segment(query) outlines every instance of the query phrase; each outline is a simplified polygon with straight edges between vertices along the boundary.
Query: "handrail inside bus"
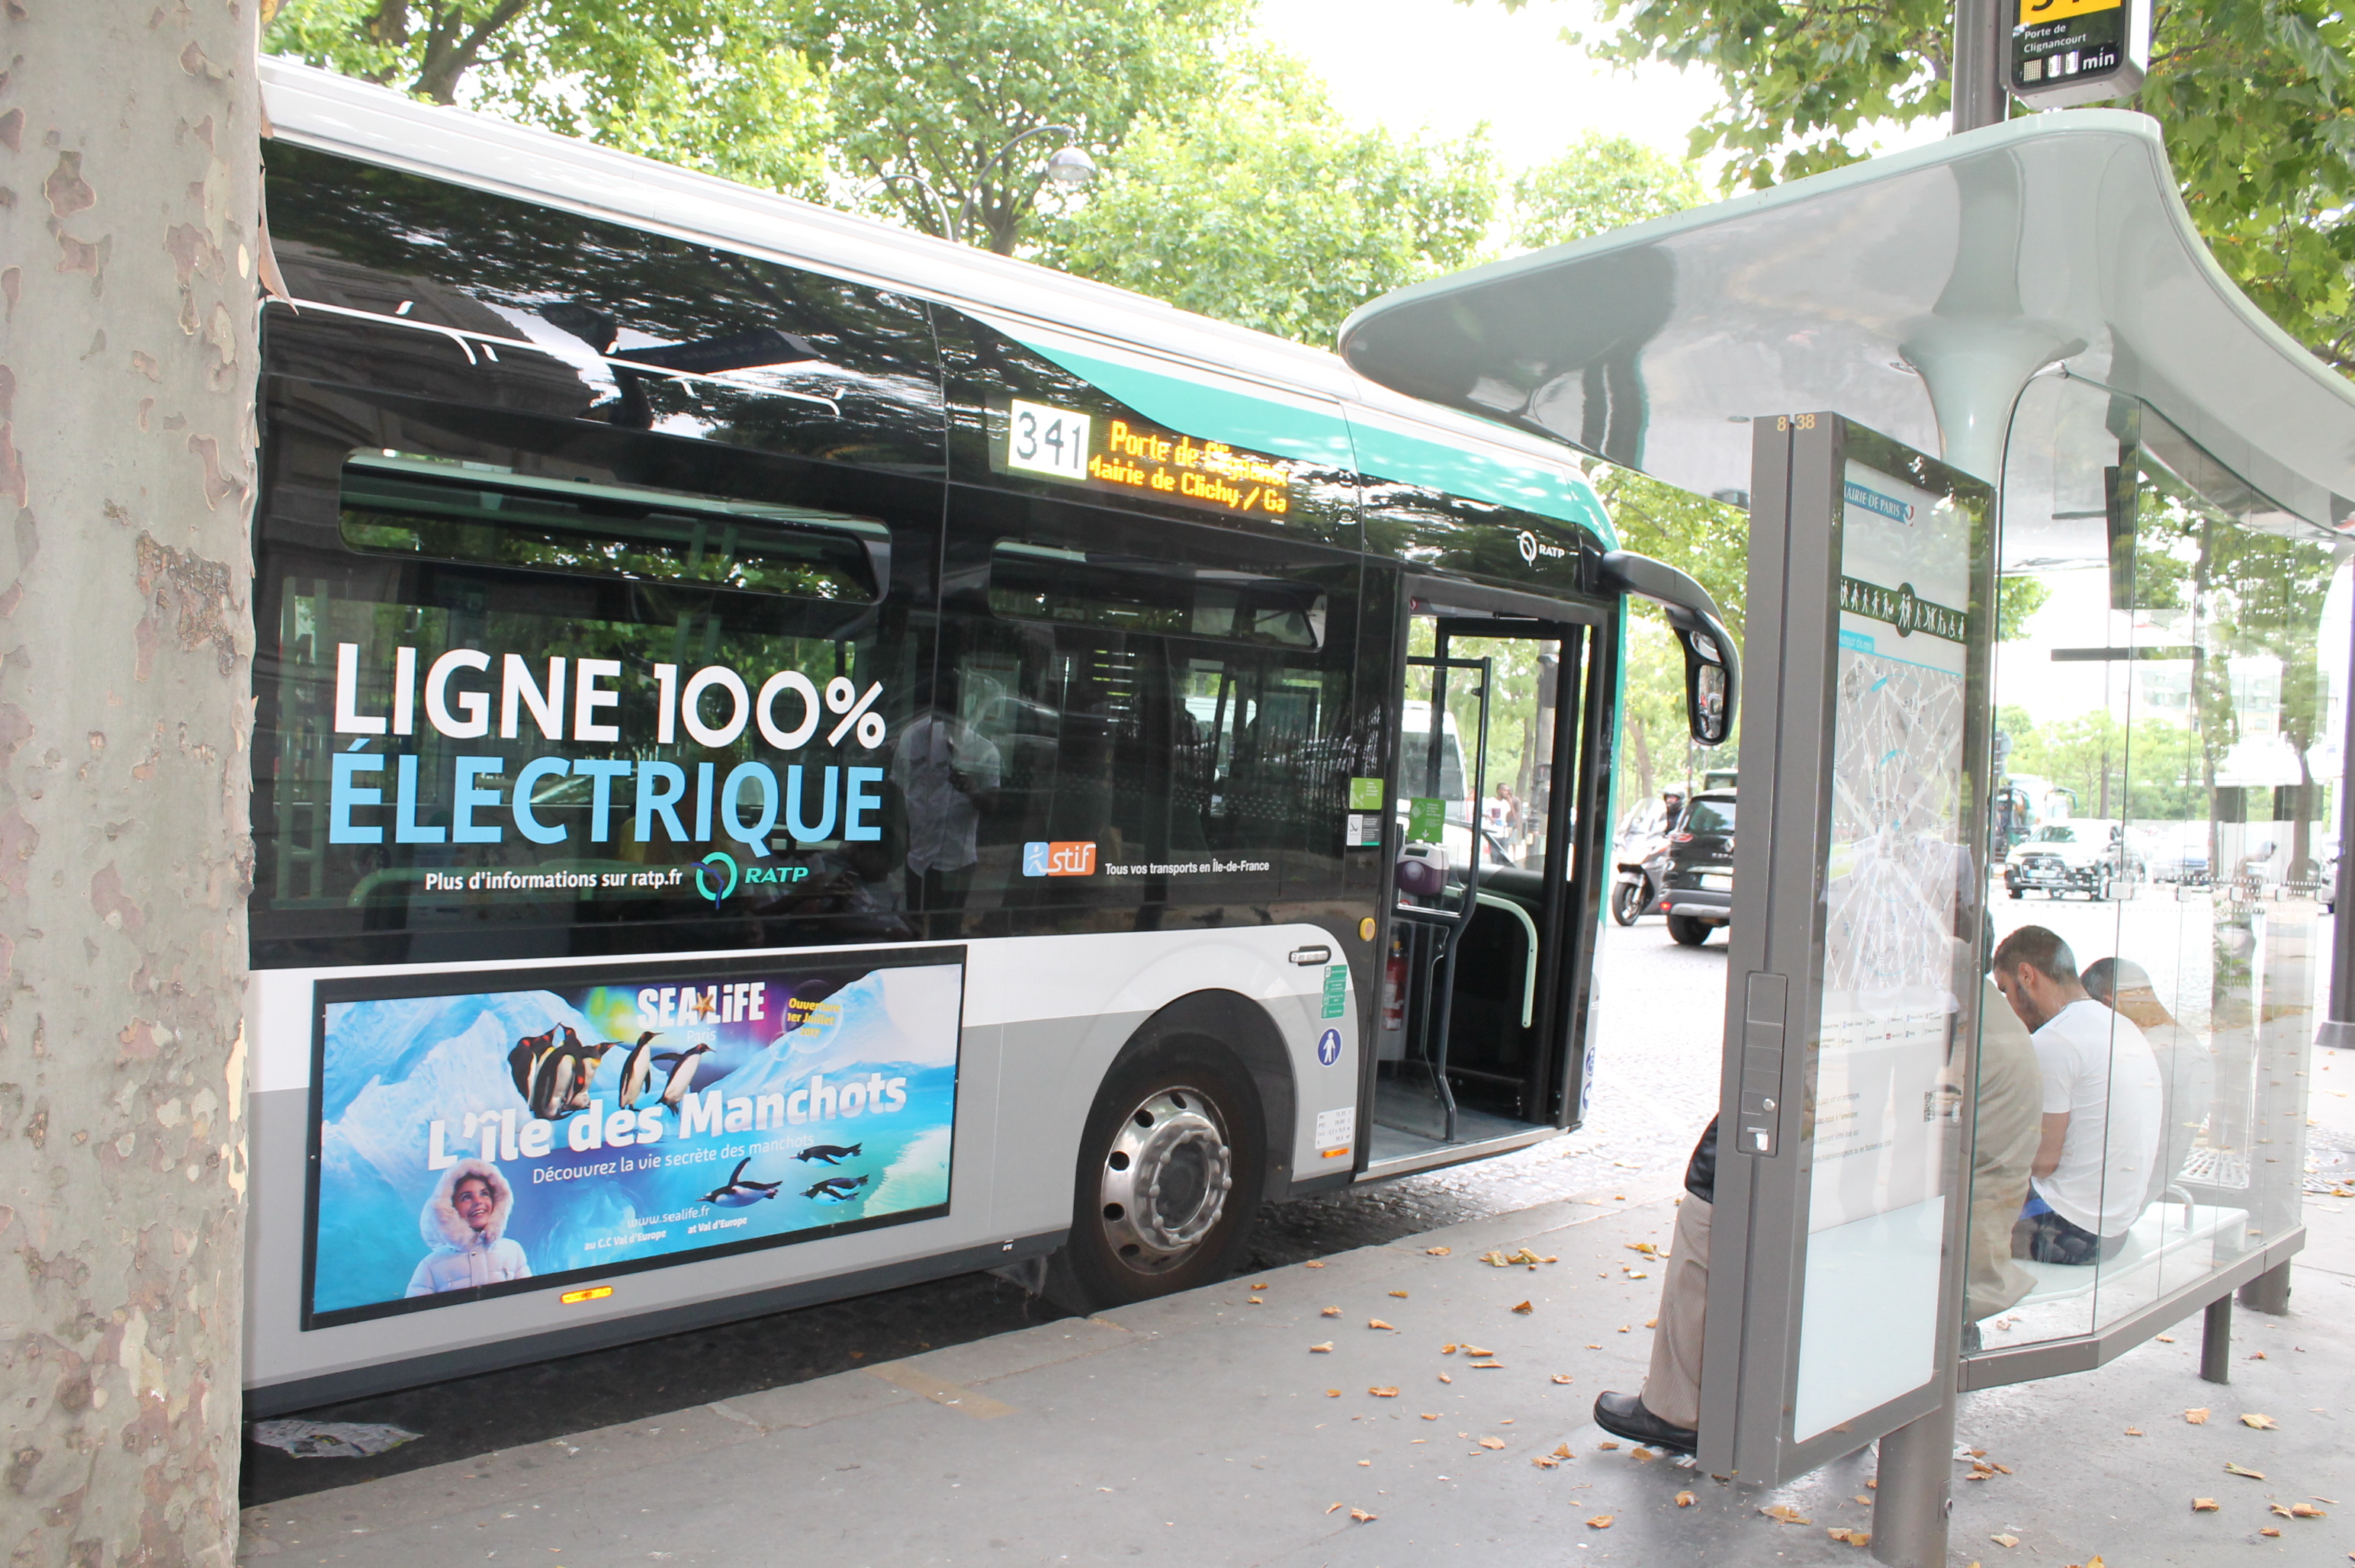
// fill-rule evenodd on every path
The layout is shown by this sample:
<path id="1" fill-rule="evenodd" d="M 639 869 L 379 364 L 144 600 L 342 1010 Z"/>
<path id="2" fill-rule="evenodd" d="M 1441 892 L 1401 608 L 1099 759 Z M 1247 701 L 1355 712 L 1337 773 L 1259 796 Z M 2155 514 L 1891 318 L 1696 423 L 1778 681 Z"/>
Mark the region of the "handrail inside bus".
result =
<path id="1" fill-rule="evenodd" d="M 1527 934 L 1527 956 L 1520 1023 L 1523 1029 L 1530 1027 L 1533 1021 L 1534 994 L 1538 970 L 1539 938 L 1534 921 L 1526 909 L 1518 902 L 1487 892 L 1479 892 L 1475 895 L 1478 904 L 1509 912 L 1518 919 Z"/>

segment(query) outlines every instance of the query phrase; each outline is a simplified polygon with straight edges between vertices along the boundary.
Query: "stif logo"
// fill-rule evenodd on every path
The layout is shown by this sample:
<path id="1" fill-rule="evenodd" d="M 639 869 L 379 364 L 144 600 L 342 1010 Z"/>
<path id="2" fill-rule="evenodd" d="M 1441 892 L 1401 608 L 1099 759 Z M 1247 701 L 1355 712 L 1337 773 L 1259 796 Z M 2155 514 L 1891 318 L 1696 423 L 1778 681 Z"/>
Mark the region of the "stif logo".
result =
<path id="1" fill-rule="evenodd" d="M 1097 846 L 1093 841 L 1029 841 L 1023 848 L 1023 874 L 1028 877 L 1091 876 L 1095 872 Z"/>

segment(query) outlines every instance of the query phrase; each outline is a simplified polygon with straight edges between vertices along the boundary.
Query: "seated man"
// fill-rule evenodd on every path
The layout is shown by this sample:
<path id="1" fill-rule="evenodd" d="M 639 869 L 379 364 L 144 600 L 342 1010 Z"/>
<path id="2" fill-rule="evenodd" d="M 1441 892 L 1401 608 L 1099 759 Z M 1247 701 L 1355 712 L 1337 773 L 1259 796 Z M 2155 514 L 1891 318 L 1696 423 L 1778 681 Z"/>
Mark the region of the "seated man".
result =
<path id="1" fill-rule="evenodd" d="M 2159 1069 L 2149 1046 L 2132 1021 L 2093 1000 L 2082 984 L 2072 951 L 2056 933 L 2032 925 L 2011 933 L 1997 948 L 1993 978 L 2012 1010 L 2030 1029 L 2043 1078 L 2042 1135 L 2031 1168 L 2030 1192 L 2014 1235 L 2015 1253 L 2041 1263 L 2084 1264 L 2115 1255 L 2147 1203 L 2164 1113 Z"/>
<path id="2" fill-rule="evenodd" d="M 1602 1392 L 1593 1405 L 1593 1420 L 1604 1430 L 1625 1439 L 1673 1451 L 1692 1452 L 1697 1441 L 1718 1125 L 1712 1117 L 1690 1157 L 1666 1266 L 1661 1302 L 1647 1374 L 1639 1394 Z"/>
<path id="3" fill-rule="evenodd" d="M 2164 1099 L 2164 1115 L 2159 1157 L 2151 1173 L 2148 1200 L 2158 1201 L 2167 1185 L 2179 1178 L 2210 1115 L 2217 1079 L 2214 1060 L 2205 1041 L 2178 1022 L 2162 1004 L 2145 969 L 2131 960 L 2106 957 L 2086 966 L 2083 978 L 2089 996 L 2134 1022 L 2150 1046 L 2159 1066 Z"/>

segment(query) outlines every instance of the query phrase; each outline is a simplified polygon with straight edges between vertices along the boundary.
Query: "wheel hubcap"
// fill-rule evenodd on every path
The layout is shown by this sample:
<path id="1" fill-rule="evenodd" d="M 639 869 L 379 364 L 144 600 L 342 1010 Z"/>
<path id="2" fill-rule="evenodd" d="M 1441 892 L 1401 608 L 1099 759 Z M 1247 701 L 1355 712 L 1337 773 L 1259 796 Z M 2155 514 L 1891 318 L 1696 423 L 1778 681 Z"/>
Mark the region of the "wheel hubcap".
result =
<path id="1" fill-rule="evenodd" d="M 1111 1251 L 1126 1267 L 1146 1274 L 1162 1273 L 1184 1264 L 1218 1223 L 1232 1185 L 1232 1161 L 1223 1118 L 1213 1100 L 1194 1088 L 1182 1086 L 1158 1090 L 1134 1108 L 1114 1131 L 1100 1179 L 1099 1213 Z"/>

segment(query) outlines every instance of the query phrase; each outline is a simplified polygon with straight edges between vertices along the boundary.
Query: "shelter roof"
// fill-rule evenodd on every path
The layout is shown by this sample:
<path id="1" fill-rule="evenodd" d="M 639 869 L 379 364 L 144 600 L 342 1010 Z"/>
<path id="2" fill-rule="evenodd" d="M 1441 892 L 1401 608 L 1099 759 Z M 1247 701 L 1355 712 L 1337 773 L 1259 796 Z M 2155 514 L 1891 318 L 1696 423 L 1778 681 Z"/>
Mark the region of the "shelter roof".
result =
<path id="1" fill-rule="evenodd" d="M 1702 494 L 1746 501 L 1752 416 L 1831 409 L 1984 477 L 1996 477 L 2014 403 L 2031 376 L 2058 369 L 2143 400 L 2263 496 L 2248 510 L 2339 530 L 2355 512 L 2355 389 L 2270 322 L 2221 271 L 2184 210 L 2156 122 L 2125 111 L 2079 110 L 2023 119 L 1393 293 L 1362 306 L 1342 327 L 1340 352 L 1364 376 L 1416 396 L 1534 432 Z"/>

